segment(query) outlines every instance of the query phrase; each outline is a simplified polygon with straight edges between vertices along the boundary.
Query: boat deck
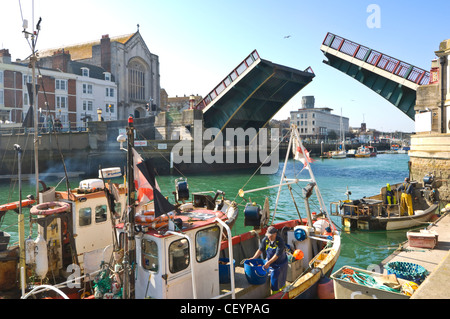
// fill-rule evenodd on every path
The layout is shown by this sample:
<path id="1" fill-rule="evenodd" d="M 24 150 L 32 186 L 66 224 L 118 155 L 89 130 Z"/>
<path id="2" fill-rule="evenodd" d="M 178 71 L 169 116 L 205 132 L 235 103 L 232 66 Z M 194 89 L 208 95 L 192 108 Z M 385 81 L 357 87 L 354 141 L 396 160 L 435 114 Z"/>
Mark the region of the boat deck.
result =
<path id="1" fill-rule="evenodd" d="M 408 241 L 403 246 L 397 250 L 382 262 L 382 266 L 392 261 L 403 261 L 421 265 L 431 273 L 420 286 L 418 290 L 412 296 L 413 299 L 445 298 L 450 298 L 450 280 L 447 279 L 450 278 L 450 214 L 447 213 L 427 229 L 438 232 L 438 243 L 434 249 L 410 247 Z"/>
<path id="2" fill-rule="evenodd" d="M 249 283 L 246 277 L 245 272 L 243 267 L 236 265 L 235 270 L 235 291 L 236 299 L 257 299 L 268 298 L 271 294 L 270 279 L 267 279 L 265 283 L 260 285 L 253 285 Z M 231 283 L 226 283 L 224 284 L 220 284 L 221 294 L 229 293 L 231 290 Z M 293 277 L 289 281 L 289 273 L 287 278 L 285 286 L 287 287 L 292 284 Z M 228 295 L 225 299 L 230 299 L 232 295 Z M 294 277 L 296 278 L 298 274 Z"/>
<path id="3" fill-rule="evenodd" d="M 270 280 L 266 280 L 265 284 L 259 285 L 253 285 L 248 282 L 245 275 L 244 268 L 236 265 L 235 270 L 235 294 L 237 299 L 256 299 L 267 298 L 270 294 Z M 221 294 L 229 293 L 231 290 L 231 283 L 220 284 Z M 232 295 L 228 295 L 225 299 L 230 299 Z"/>

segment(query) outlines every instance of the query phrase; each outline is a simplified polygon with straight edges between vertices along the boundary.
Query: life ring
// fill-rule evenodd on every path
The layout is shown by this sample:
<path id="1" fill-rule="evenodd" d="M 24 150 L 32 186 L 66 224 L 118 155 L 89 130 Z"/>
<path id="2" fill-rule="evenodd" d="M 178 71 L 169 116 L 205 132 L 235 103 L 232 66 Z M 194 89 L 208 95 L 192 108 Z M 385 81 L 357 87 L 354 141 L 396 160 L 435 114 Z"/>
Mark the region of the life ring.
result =
<path id="1" fill-rule="evenodd" d="M 19 206 L 19 201 L 15 201 L 17 202 L 8 203 L 3 205 L 0 205 L 0 211 L 16 210 Z M 31 205 L 35 203 L 35 200 L 27 199 L 26 200 L 22 200 L 22 207 L 26 207 Z"/>
<path id="2" fill-rule="evenodd" d="M 47 203 L 42 203 L 32 207 L 30 210 L 30 214 L 35 215 L 49 215 L 61 213 L 68 211 L 70 207 L 70 204 L 65 202 L 45 202 Z"/>
<path id="3" fill-rule="evenodd" d="M 146 212 L 142 212 L 135 215 L 135 220 L 138 224 L 156 229 L 168 225 L 169 219 L 173 219 L 174 217 L 174 213 L 170 212 L 166 214 L 156 217 L 154 211 L 144 211 Z"/>

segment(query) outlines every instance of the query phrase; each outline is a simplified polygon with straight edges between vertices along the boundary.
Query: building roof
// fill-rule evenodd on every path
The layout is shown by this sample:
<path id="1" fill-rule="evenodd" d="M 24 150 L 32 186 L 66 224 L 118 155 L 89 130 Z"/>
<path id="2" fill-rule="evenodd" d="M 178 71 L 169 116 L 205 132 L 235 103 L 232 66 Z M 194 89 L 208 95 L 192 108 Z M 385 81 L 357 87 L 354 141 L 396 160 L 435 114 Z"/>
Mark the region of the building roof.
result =
<path id="1" fill-rule="evenodd" d="M 317 107 L 319 108 L 313 107 L 315 108 L 300 108 L 297 110 L 291 111 L 291 113 L 303 112 L 316 111 L 324 111 L 322 110 L 328 111 L 332 111 L 333 109 L 326 107 Z"/>
<path id="2" fill-rule="evenodd" d="M 69 51 L 72 60 L 79 60 L 88 59 L 92 58 L 92 47 L 96 45 L 100 45 L 101 39 L 88 42 L 70 45 L 47 49 L 40 51 L 39 52 L 40 57 L 52 56 L 54 52 L 60 50 L 64 49 L 66 52 Z M 137 32 L 135 33 L 113 37 L 109 38 L 111 42 L 118 42 L 124 44 L 130 40 Z"/>

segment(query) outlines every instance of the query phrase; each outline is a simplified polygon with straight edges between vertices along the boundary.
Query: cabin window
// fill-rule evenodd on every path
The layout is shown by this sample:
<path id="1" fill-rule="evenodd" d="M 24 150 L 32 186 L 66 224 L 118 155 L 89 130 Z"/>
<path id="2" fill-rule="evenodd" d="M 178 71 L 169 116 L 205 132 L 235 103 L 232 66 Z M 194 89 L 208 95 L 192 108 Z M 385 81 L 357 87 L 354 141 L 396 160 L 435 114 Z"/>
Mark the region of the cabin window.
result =
<path id="1" fill-rule="evenodd" d="M 169 249 L 169 269 L 171 273 L 175 273 L 185 269 L 189 266 L 190 255 L 189 254 L 189 242 L 185 239 L 181 239 L 175 241 L 170 244 Z"/>
<path id="2" fill-rule="evenodd" d="M 196 257 L 198 262 L 202 262 L 210 259 L 216 256 L 218 250 L 218 246 L 220 235 L 220 230 L 218 226 L 215 226 L 210 228 L 198 231 L 196 235 Z"/>
<path id="3" fill-rule="evenodd" d="M 97 223 L 102 222 L 107 220 L 107 209 L 106 205 L 98 205 L 100 206 L 96 206 L 95 211 L 95 222 Z"/>
<path id="4" fill-rule="evenodd" d="M 154 272 L 158 272 L 158 247 L 155 241 L 151 240 L 143 239 L 141 243 L 142 259 L 142 265 L 144 269 L 149 270 Z"/>
<path id="5" fill-rule="evenodd" d="M 91 224 L 92 209 L 89 207 L 85 207 L 87 208 L 81 208 L 79 211 L 79 225 L 82 226 L 86 226 Z"/>

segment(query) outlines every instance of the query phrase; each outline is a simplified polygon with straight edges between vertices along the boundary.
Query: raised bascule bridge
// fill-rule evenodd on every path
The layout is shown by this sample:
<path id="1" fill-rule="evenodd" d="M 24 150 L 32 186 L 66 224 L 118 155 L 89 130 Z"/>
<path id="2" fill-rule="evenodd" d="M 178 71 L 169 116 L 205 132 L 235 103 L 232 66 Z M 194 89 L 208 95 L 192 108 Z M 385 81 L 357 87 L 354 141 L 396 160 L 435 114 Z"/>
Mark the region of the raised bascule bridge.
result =
<path id="1" fill-rule="evenodd" d="M 259 53 L 255 50 L 234 69 L 208 94 L 194 107 L 203 112 L 203 122 L 205 128 L 218 128 L 222 132 L 227 128 L 253 128 L 258 129 L 264 127 L 283 106 L 302 89 L 311 82 L 315 75 L 310 67 L 302 71 L 261 59 Z"/>
<path id="2" fill-rule="evenodd" d="M 348 75 L 354 79 L 360 82 L 387 100 L 413 120 L 415 120 L 415 114 L 414 107 L 416 103 L 416 91 L 419 86 L 428 84 L 430 80 L 430 72 L 362 45 L 328 32 L 320 48 L 326 57 L 325 63 Z"/>

